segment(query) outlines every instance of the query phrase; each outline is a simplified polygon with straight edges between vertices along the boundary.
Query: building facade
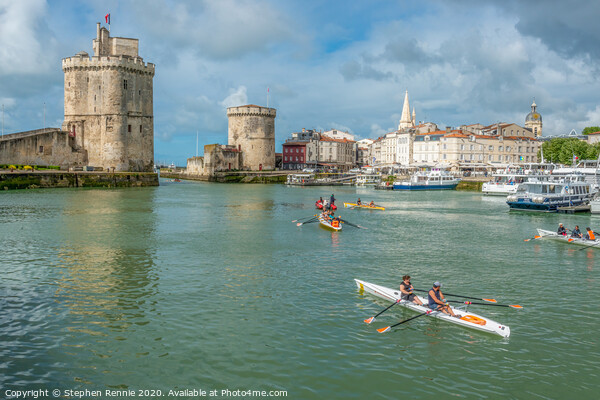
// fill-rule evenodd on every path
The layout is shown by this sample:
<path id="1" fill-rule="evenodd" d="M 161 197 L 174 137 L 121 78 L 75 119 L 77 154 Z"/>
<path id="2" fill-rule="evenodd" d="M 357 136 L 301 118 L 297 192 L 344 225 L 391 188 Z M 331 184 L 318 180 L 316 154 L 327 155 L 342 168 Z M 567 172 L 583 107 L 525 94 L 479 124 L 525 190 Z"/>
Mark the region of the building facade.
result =
<path id="1" fill-rule="evenodd" d="M 283 144 L 283 149 L 282 153 L 283 159 L 283 170 L 299 170 L 307 167 L 307 142 L 299 142 L 289 141 Z"/>

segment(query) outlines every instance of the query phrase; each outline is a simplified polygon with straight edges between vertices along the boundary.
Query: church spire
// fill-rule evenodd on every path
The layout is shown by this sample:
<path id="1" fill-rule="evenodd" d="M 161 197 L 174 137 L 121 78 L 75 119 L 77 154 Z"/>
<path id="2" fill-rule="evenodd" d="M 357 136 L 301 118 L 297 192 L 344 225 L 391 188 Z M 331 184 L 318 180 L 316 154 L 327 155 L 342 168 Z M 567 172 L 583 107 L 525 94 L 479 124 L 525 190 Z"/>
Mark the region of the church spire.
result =
<path id="1" fill-rule="evenodd" d="M 403 130 L 403 129 L 412 127 L 413 125 L 410 114 L 410 108 L 409 104 L 408 91 L 406 91 L 401 118 L 399 122 L 398 130 Z"/>

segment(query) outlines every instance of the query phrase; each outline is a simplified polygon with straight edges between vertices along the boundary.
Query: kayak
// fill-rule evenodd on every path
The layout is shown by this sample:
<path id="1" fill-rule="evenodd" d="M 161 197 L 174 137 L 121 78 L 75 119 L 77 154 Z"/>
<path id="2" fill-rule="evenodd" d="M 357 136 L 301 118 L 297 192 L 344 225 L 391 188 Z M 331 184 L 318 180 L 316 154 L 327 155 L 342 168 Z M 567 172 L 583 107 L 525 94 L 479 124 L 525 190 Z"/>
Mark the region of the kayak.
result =
<path id="1" fill-rule="evenodd" d="M 457 318 L 453 317 L 440 311 L 433 311 L 426 316 L 446 321 L 460 326 L 506 337 L 510 337 L 510 328 L 486 317 L 473 313 L 467 311 L 468 305 L 458 307 L 450 306 L 454 313 L 461 318 Z M 356 279 L 355 280 L 361 294 L 365 292 L 389 301 L 395 302 L 401 298 L 401 293 L 399 289 L 393 289 Z M 420 313 L 425 313 L 430 309 L 426 306 L 420 306 L 410 301 L 402 300 L 397 304 Z M 427 299 L 416 295 L 424 304 L 427 304 Z"/>
<path id="2" fill-rule="evenodd" d="M 583 246 L 587 246 L 591 248 L 600 248 L 600 240 L 588 240 L 584 238 L 575 238 L 568 236 L 564 236 L 559 234 L 554 231 L 550 231 L 541 229 L 537 229 L 538 233 L 541 238 L 554 240 L 562 242 L 569 244 L 573 244 Z"/>
<path id="3" fill-rule="evenodd" d="M 359 208 L 375 210 L 380 210 L 384 211 L 385 209 L 385 207 L 377 206 L 372 206 L 364 204 L 348 203 L 344 203 L 344 207 L 348 208 L 349 207 L 356 208 L 361 209 Z"/>
<path id="4" fill-rule="evenodd" d="M 333 225 L 336 221 L 331 222 L 322 215 L 324 214 L 319 214 L 318 219 L 321 227 L 328 230 L 335 231 L 341 231 L 342 229 L 342 225 L 340 222 L 338 227 Z"/>
<path id="5" fill-rule="evenodd" d="M 319 201 L 318 200 L 315 204 L 316 208 L 322 210 L 323 208 L 323 203 Z"/>

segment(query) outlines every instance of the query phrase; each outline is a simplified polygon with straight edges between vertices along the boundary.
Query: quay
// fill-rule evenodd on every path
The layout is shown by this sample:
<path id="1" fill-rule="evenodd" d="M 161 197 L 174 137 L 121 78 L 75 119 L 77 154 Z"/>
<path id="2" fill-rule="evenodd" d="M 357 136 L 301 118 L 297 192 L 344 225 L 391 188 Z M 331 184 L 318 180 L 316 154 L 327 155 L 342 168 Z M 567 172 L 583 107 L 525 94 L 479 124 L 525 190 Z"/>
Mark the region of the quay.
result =
<path id="1" fill-rule="evenodd" d="M 583 205 L 574 206 L 558 207 L 557 210 L 558 213 L 571 214 L 579 213 L 584 212 L 588 213 L 591 212 L 591 208 L 590 204 L 581 204 Z"/>
<path id="2" fill-rule="evenodd" d="M 216 172 L 211 175 L 190 174 L 178 171 L 166 171 L 160 170 L 160 178 L 178 179 L 209 182 L 230 183 L 285 183 L 289 172 L 279 171 L 230 171 Z"/>
<path id="3" fill-rule="evenodd" d="M 55 171 L 0 171 L 0 189 L 4 190 L 19 189 L 54 188 L 82 188 L 103 187 L 107 188 L 128 187 L 146 187 L 159 185 L 157 173 L 141 172 L 92 172 L 82 171 L 74 172 L 57 170 Z"/>

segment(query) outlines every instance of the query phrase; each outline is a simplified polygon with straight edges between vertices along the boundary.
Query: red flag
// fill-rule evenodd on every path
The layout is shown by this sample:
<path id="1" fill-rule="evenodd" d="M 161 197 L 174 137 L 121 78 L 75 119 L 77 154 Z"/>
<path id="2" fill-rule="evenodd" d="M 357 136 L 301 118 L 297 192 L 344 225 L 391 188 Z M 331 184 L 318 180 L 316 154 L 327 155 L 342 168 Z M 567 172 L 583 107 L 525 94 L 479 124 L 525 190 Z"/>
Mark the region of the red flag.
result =
<path id="1" fill-rule="evenodd" d="M 110 13 L 109 13 L 105 15 L 105 22 L 109 24 L 110 24 Z"/>

